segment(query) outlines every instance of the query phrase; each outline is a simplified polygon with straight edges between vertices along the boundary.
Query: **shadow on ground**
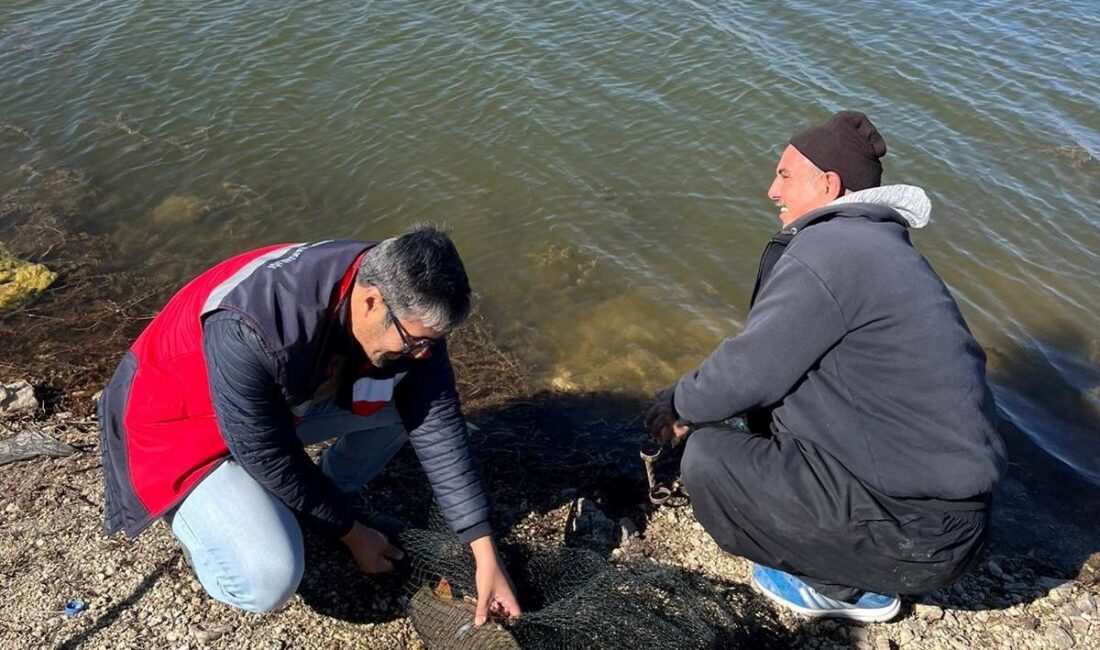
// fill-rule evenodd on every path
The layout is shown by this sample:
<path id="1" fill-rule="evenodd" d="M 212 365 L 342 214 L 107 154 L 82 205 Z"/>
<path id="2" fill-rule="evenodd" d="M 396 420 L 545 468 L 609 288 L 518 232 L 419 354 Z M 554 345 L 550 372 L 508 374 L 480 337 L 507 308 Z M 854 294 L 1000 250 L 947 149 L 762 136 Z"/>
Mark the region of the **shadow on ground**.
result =
<path id="1" fill-rule="evenodd" d="M 1007 476 L 995 492 L 990 540 L 982 563 L 956 584 L 925 596 L 924 602 L 954 609 L 995 610 L 1037 600 L 1061 583 L 1076 579 L 1085 584 L 1100 585 L 1100 531 L 1095 524 L 1096 513 L 1100 511 L 1100 486 L 1095 482 L 1100 460 L 1100 339 L 1092 341 L 1068 324 L 1062 324 L 1021 345 L 1013 343 L 989 348 L 990 376 L 999 409 L 1000 420 L 998 428 L 1005 443 L 1009 460 Z"/>
<path id="2" fill-rule="evenodd" d="M 104 613 L 97 618 L 92 626 L 84 630 L 77 635 L 57 645 L 58 650 L 69 650 L 81 647 L 84 642 L 110 626 L 128 609 L 133 606 L 149 592 L 164 575 L 177 569 L 181 563 L 179 555 L 159 564 L 134 590 L 131 594 L 124 599 L 111 605 Z"/>
<path id="3" fill-rule="evenodd" d="M 499 538 L 507 538 L 515 526 L 532 515 L 544 515 L 568 506 L 580 496 L 593 501 L 615 522 L 626 516 L 642 527 L 653 506 L 648 503 L 645 474 L 637 449 L 643 437 L 639 414 L 646 403 L 637 396 L 611 393 L 565 393 L 549 391 L 511 397 L 468 413 L 474 427 L 472 434 L 495 505 L 495 531 Z M 381 619 L 371 611 L 379 597 L 392 599 L 395 583 L 356 576 L 354 565 L 346 552 L 318 540 L 309 547 L 323 562 L 322 566 L 307 566 L 307 575 L 300 592 L 308 605 L 319 612 L 350 621 L 376 621 L 399 615 L 395 609 L 386 610 Z M 412 451 L 407 447 L 361 494 L 361 510 L 401 517 L 416 529 L 440 528 L 438 514 L 434 512 L 429 486 Z M 730 581 L 705 585 L 727 604 L 736 623 L 713 647 L 787 648 L 799 632 L 782 626 L 772 606 L 745 584 Z M 524 543 L 501 544 L 501 552 L 510 563 L 524 611 L 537 612 L 550 604 L 539 581 L 562 579 L 556 572 L 573 570 L 568 565 L 542 557 L 542 574 L 528 572 L 532 548 Z M 600 610 L 603 625 L 614 616 L 615 593 L 607 593 L 605 602 L 578 602 L 573 620 L 547 625 L 540 633 L 569 631 Z M 597 553 L 596 565 L 606 566 L 612 548 L 570 538 L 557 519 L 547 528 L 548 539 L 558 538 L 557 545 Z M 666 454 L 657 469 L 659 480 L 670 482 L 678 475 L 678 455 Z M 662 612 L 658 593 L 652 594 L 652 616 L 677 617 L 676 611 Z M 663 566 L 663 570 L 682 575 L 687 586 L 700 578 Z M 629 625 L 638 612 L 629 609 L 622 616 L 622 625 Z M 835 627 L 814 631 L 818 635 L 843 634 Z M 461 565 L 452 575 L 464 573 L 471 567 Z M 636 625 L 643 628 L 647 621 L 640 618 Z M 406 586 L 406 598 L 414 592 Z"/>
<path id="4" fill-rule="evenodd" d="M 306 533 L 305 538 L 306 570 L 298 591 L 305 604 L 319 614 L 354 623 L 383 623 L 405 616 L 405 608 L 402 601 L 394 597 L 401 594 L 408 574 L 400 572 L 384 575 L 368 576 L 360 570 L 347 550 L 339 541 Z"/>

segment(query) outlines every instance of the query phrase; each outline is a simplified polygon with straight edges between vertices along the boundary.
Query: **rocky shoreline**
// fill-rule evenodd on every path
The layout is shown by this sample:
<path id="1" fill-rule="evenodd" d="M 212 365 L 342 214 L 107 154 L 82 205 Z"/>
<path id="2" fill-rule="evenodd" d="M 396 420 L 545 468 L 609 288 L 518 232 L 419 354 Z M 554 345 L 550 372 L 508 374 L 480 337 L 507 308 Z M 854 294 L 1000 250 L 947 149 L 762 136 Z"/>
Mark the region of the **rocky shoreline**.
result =
<path id="1" fill-rule="evenodd" d="M 422 648 L 405 612 L 405 589 L 397 575 L 374 579 L 358 574 L 350 557 L 325 540 L 308 538 L 307 575 L 300 591 L 282 611 L 264 616 L 241 612 L 217 603 L 203 593 L 166 526 L 156 525 L 136 543 L 101 537 L 102 493 L 95 421 L 69 412 L 6 417 L 0 424 L 0 439 L 6 439 L 31 427 L 81 451 L 71 456 L 18 461 L 0 467 L 0 575 L 5 586 L 0 608 L 0 648 L 358 648 Z M 999 555 L 994 544 L 976 570 L 953 586 L 907 603 L 896 621 L 867 626 L 827 620 L 808 621 L 780 611 L 752 591 L 748 578 L 749 562 L 721 552 L 686 508 L 654 508 L 637 504 L 621 517 L 608 555 L 614 560 L 648 557 L 713 581 L 743 618 L 752 647 L 961 649 L 966 648 L 1100 648 L 1100 578 L 1093 563 L 1072 579 L 1031 556 Z M 571 489 L 546 501 L 516 501 L 517 493 L 499 489 L 498 514 L 505 541 L 559 545 L 569 539 L 568 520 L 578 493 Z M 410 455 L 404 454 L 364 498 L 366 508 L 384 504 L 395 514 L 413 517 L 423 512 L 425 486 Z M 74 617 L 62 612 L 67 600 L 80 598 L 88 608 Z M 597 504 L 606 501 L 597 491 L 584 497 Z"/>
<path id="2" fill-rule="evenodd" d="M 233 610 L 205 596 L 167 528 L 158 522 L 136 543 L 101 535 L 103 491 L 93 400 L 125 348 L 168 293 L 168 286 L 110 267 L 115 245 L 108 238 L 66 230 L 64 215 L 87 209 L 86 187 L 75 174 L 42 175 L 67 200 L 50 204 L 7 194 L 0 203 L 0 237 L 20 258 L 47 264 L 59 273 L 56 282 L 31 304 L 0 314 L 0 382 L 12 388 L 0 400 L 0 442 L 34 430 L 76 450 L 68 456 L 21 459 L 0 466 L 0 648 L 296 648 L 423 648 L 406 615 L 407 587 L 401 576 L 365 577 L 338 544 L 307 536 L 307 573 L 298 594 L 279 612 L 261 616 Z M 497 505 L 497 529 L 504 542 L 545 545 L 593 544 L 614 562 L 648 558 L 712 581 L 745 623 L 745 648 L 1100 648 L 1100 537 L 1096 531 L 1045 517 L 1016 469 L 999 494 L 993 538 L 978 568 L 957 584 L 915 600 L 909 598 L 896 621 L 873 625 L 799 618 L 780 611 L 750 588 L 748 562 L 721 552 L 686 508 L 652 507 L 645 499 L 645 479 L 637 454 L 641 396 L 582 392 L 571 386 L 532 390 L 520 361 L 494 345 L 489 327 L 477 319 L 453 341 L 454 359 L 465 406 Z M 430 511 L 429 489 L 408 449 L 361 496 L 363 509 L 396 515 L 418 524 Z M 667 480 L 676 477 L 675 458 L 658 467 Z M 575 515 L 582 498 L 589 521 L 578 529 Z M 71 599 L 81 599 L 84 610 L 70 615 L 63 610 Z"/>

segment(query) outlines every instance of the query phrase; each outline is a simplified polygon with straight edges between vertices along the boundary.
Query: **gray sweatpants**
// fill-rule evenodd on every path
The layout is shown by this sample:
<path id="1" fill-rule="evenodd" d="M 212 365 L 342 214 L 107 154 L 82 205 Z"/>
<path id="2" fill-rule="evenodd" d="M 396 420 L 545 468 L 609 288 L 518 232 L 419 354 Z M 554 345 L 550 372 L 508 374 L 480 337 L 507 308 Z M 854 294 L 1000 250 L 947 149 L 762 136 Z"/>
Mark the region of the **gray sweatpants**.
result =
<path id="1" fill-rule="evenodd" d="M 705 427 L 689 435 L 682 462 L 682 475 L 698 520 L 723 550 L 798 576 L 824 595 L 850 601 L 866 590 L 883 593 L 922 594 L 954 582 L 974 565 L 985 541 L 989 515 L 989 497 L 978 497 L 971 501 L 903 500 L 880 494 L 864 485 L 830 454 L 793 436 L 742 432 L 722 427 Z"/>

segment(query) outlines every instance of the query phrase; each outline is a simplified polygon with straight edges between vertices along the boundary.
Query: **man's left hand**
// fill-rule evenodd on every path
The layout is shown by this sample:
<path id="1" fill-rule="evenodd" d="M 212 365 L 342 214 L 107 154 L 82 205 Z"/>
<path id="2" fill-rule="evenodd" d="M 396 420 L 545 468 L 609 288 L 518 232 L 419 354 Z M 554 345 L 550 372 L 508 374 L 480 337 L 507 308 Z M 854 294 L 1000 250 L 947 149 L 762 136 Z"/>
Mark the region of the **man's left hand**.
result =
<path id="1" fill-rule="evenodd" d="M 508 574 L 501 565 L 492 538 L 487 536 L 478 539 L 470 544 L 474 553 L 476 565 L 476 574 L 475 578 L 478 596 L 474 624 L 479 627 L 486 622 L 490 615 L 506 619 L 516 619 L 522 614 Z"/>

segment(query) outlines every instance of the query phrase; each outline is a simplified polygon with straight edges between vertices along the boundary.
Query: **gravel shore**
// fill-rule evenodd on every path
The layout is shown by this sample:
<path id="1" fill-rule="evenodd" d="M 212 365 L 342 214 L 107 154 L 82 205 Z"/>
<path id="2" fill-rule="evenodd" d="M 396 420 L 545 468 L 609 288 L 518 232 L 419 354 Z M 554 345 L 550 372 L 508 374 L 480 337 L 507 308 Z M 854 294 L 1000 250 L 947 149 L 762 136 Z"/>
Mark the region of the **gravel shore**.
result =
<path id="1" fill-rule="evenodd" d="M 64 413 L 3 421 L 0 440 L 31 426 L 83 451 L 69 457 L 20 461 L 0 467 L 0 573 L 4 586 L 0 609 L 0 648 L 354 648 L 422 648 L 404 612 L 404 587 L 395 575 L 378 579 L 360 575 L 349 557 L 329 541 L 307 539 L 308 569 L 300 593 L 281 611 L 265 615 L 238 612 L 205 596 L 166 526 L 159 522 L 136 543 L 101 536 L 102 490 L 96 426 L 90 418 Z M 902 615 L 890 623 L 865 626 L 825 620 L 809 621 L 781 612 L 750 589 L 748 562 L 721 552 L 693 517 L 690 508 L 625 507 L 619 498 L 617 508 L 629 522 L 627 536 L 610 551 L 611 558 L 649 557 L 714 581 L 754 630 L 758 647 L 847 648 L 1100 648 L 1100 580 L 1093 561 L 1072 578 L 1030 555 L 1001 555 L 994 546 L 977 570 L 952 587 L 906 603 Z M 519 494 L 505 489 L 497 502 L 508 540 L 562 543 L 572 493 L 542 501 L 514 500 Z M 364 499 L 386 503 L 399 514 L 412 515 L 422 506 L 426 489 L 410 455 L 404 454 Z M 62 613 L 66 601 L 80 597 L 88 608 L 74 617 Z M 408 504 L 401 504 L 401 494 L 410 495 Z"/>

